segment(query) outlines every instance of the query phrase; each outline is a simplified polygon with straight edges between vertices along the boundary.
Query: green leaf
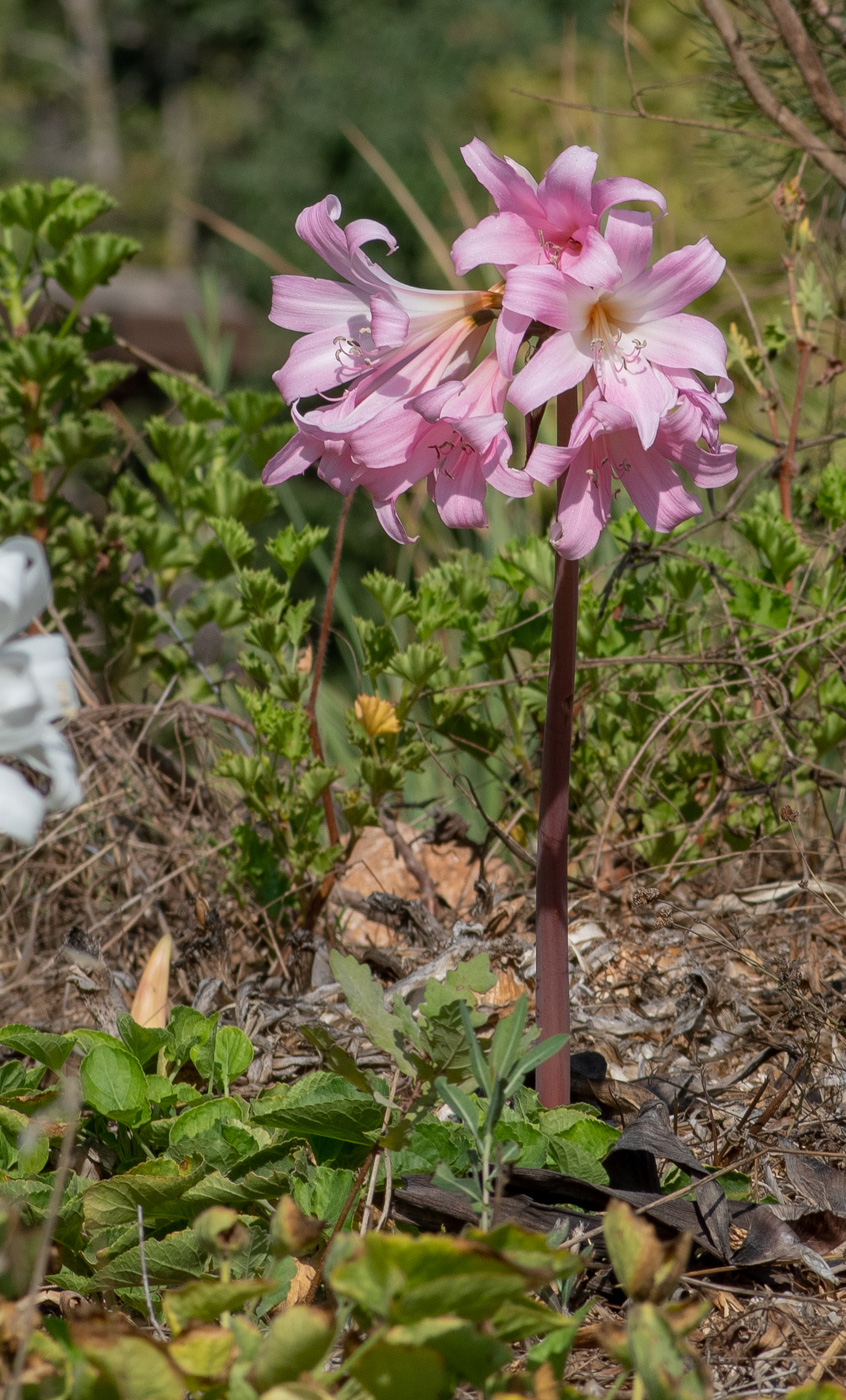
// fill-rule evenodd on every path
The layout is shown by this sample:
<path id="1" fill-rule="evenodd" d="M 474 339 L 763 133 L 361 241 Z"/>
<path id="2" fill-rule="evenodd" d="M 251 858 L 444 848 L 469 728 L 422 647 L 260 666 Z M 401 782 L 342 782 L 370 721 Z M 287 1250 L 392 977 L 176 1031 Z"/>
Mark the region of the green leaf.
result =
<path id="1" fill-rule="evenodd" d="M 360 1348 L 347 1364 L 351 1375 L 377 1400 L 395 1400 L 399 1397 L 414 1397 L 414 1400 L 437 1400 L 446 1395 L 446 1370 L 443 1358 L 433 1349 L 420 1346 L 395 1346 L 382 1339 Z"/>
<path id="2" fill-rule="evenodd" d="M 0 1028 L 0 1044 L 20 1054 L 34 1059 L 55 1073 L 59 1072 L 74 1047 L 74 1036 L 37 1030 L 22 1024 L 10 1024 Z"/>
<path id="3" fill-rule="evenodd" d="M 203 1178 L 206 1167 L 195 1161 L 181 1166 L 166 1156 L 146 1161 L 126 1172 L 89 1185 L 83 1197 L 83 1217 L 87 1229 L 92 1231 L 116 1227 L 134 1222 L 137 1217 L 137 1208 L 140 1204 L 148 1222 L 171 1222 L 182 1219 L 190 1219 L 195 1212 L 182 1206 L 182 1198 L 189 1189 Z"/>
<path id="4" fill-rule="evenodd" d="M 557 1138 L 550 1141 L 550 1154 L 554 1159 L 559 1170 L 566 1175 L 601 1186 L 608 1185 L 609 1179 L 606 1171 L 597 1159 L 576 1143 L 563 1138 Z"/>
<path id="5" fill-rule="evenodd" d="M 181 1332 L 191 1323 L 215 1321 L 224 1311 L 240 1311 L 247 1303 L 272 1291 L 275 1286 L 274 1280 L 262 1278 L 240 1279 L 225 1283 L 209 1278 L 200 1278 L 176 1290 L 170 1290 L 162 1294 L 162 1307 L 166 1321 L 175 1335 Z"/>
<path id="6" fill-rule="evenodd" d="M 226 1372 L 236 1345 L 234 1336 L 228 1328 L 205 1325 L 200 1325 L 169 1343 L 167 1348 L 169 1356 L 179 1367 L 185 1377 L 207 1383 L 220 1381 Z"/>
<path id="7" fill-rule="evenodd" d="M 169 1139 L 171 1146 L 179 1145 L 189 1149 L 191 1140 L 214 1129 L 218 1124 L 233 1122 L 238 1123 L 243 1120 L 243 1111 L 239 1102 L 232 1097 L 206 1098 L 203 1103 L 189 1108 L 176 1119 L 170 1129 Z"/>
<path id="8" fill-rule="evenodd" d="M 219 420 L 223 417 L 223 407 L 199 382 L 193 384 L 168 373 L 152 372 L 149 377 L 176 405 L 187 420 L 194 422 L 207 422 Z"/>
<path id="9" fill-rule="evenodd" d="M 134 1127 L 150 1118 L 150 1106 L 144 1072 L 137 1058 L 125 1047 L 117 1043 L 113 1046 L 103 1044 L 92 1047 L 83 1058 L 80 1068 L 80 1079 L 85 1102 L 97 1112 L 129 1127 Z"/>
<path id="10" fill-rule="evenodd" d="M 189 1058 L 192 1047 L 205 1043 L 217 1023 L 217 1015 L 207 1018 L 193 1008 L 185 1006 L 175 1006 L 168 1020 L 167 1031 L 166 1057 L 174 1070 L 178 1070 Z"/>
<path id="11" fill-rule="evenodd" d="M 212 517 L 207 521 L 219 538 L 227 555 L 236 566 L 243 559 L 249 556 L 254 547 L 254 540 L 245 527 L 241 522 L 231 518 L 225 519 Z"/>
<path id="12" fill-rule="evenodd" d="M 383 1111 L 369 1093 L 362 1093 L 341 1076 L 316 1070 L 290 1085 L 279 1084 L 254 1100 L 252 1116 L 255 1122 L 266 1122 L 301 1135 L 313 1134 L 337 1141 L 359 1144 L 371 1144 L 380 1129 Z"/>
<path id="13" fill-rule="evenodd" d="M 154 1287 L 193 1281 L 202 1276 L 207 1256 L 201 1249 L 193 1230 L 189 1228 L 169 1234 L 160 1240 L 148 1237 L 145 1241 L 145 1258 L 150 1281 Z M 98 1290 L 106 1288 L 123 1289 L 138 1287 L 143 1281 L 140 1249 L 136 1244 L 96 1270 L 93 1276 L 93 1284 Z"/>
<path id="14" fill-rule="evenodd" d="M 43 230 L 44 235 L 55 251 L 60 252 L 71 238 L 96 219 L 117 207 L 117 201 L 110 195 L 92 185 L 85 184 L 78 187 L 65 197 L 56 211 L 48 219 Z"/>
<path id="15" fill-rule="evenodd" d="M 519 999 L 510 1013 L 499 1020 L 492 1038 L 489 1053 L 491 1071 L 495 1077 L 509 1080 L 519 1058 L 528 1012 L 528 1002 L 524 993 Z"/>
<path id="16" fill-rule="evenodd" d="M 270 555 L 283 569 L 290 581 L 317 547 L 321 544 L 328 534 L 328 529 L 324 527 L 308 526 L 299 531 L 289 524 L 273 538 L 266 543 L 265 547 Z"/>
<path id="17" fill-rule="evenodd" d="M 361 581 L 378 603 L 388 622 L 402 615 L 408 614 L 413 607 L 414 600 L 410 592 L 395 578 L 377 571 L 373 571 L 363 577 Z"/>
<path id="18" fill-rule="evenodd" d="M 139 1026 L 128 1013 L 118 1013 L 116 1018 L 118 1030 L 122 1040 L 131 1053 L 136 1057 L 141 1065 L 145 1066 L 158 1055 L 159 1050 L 167 1043 L 167 1032 L 162 1029 Z"/>
<path id="19" fill-rule="evenodd" d="M 225 398 L 226 407 L 230 418 L 245 434 L 252 436 L 258 432 L 271 420 L 276 417 L 283 411 L 285 406 L 278 393 L 266 393 L 248 389 L 243 389 L 228 393 Z"/>
<path id="20" fill-rule="evenodd" d="M 372 1094 L 371 1084 L 364 1072 L 358 1068 L 354 1059 L 333 1040 L 330 1033 L 326 1027 L 318 1023 L 313 1026 L 304 1026 L 301 1031 L 302 1036 L 320 1052 L 327 1068 L 335 1074 L 339 1075 L 363 1093 Z"/>
<path id="21" fill-rule="evenodd" d="M 105 1320 L 76 1325 L 73 1331 L 73 1340 L 83 1355 L 110 1384 L 121 1400 L 184 1400 L 185 1390 L 181 1375 L 162 1347 L 138 1333 L 127 1333 L 111 1325 Z"/>
<path id="22" fill-rule="evenodd" d="M 50 215 L 64 203 L 76 187 L 74 181 L 66 178 L 59 178 L 52 181 L 48 188 L 38 182 L 21 181 L 0 194 L 0 224 L 8 227 L 17 225 L 31 233 L 37 233 Z"/>
<path id="23" fill-rule="evenodd" d="M 218 1027 L 215 1037 L 211 1037 L 202 1045 L 193 1047 L 190 1054 L 199 1074 L 205 1079 L 210 1080 L 214 1067 L 214 1081 L 223 1085 L 224 1094 L 228 1096 L 230 1083 L 244 1074 L 254 1058 L 254 1052 L 252 1044 L 244 1032 L 233 1026 Z"/>
<path id="24" fill-rule="evenodd" d="M 414 1075 L 414 1069 L 404 1052 L 401 1024 L 397 1017 L 387 1010 L 383 990 L 373 977 L 369 968 L 351 956 L 345 956 L 337 950 L 330 952 L 330 963 L 334 976 L 341 986 L 350 1012 L 361 1023 L 374 1046 L 386 1051 L 404 1073 Z"/>
<path id="25" fill-rule="evenodd" d="M 331 1314 L 311 1306 L 296 1306 L 288 1309 L 273 1320 L 257 1355 L 249 1379 L 259 1392 L 263 1392 L 273 1385 L 295 1380 L 303 1373 L 311 1370 L 323 1359 L 333 1340 L 334 1326 Z"/>
<path id="26" fill-rule="evenodd" d="M 136 240 L 109 233 L 77 234 L 53 264 L 53 275 L 61 287 L 78 303 L 83 301 L 96 286 L 107 284 L 124 263 L 139 253 L 142 247 Z"/>
<path id="27" fill-rule="evenodd" d="M 433 644 L 412 643 L 406 651 L 394 657 L 387 669 L 391 673 L 396 675 L 407 681 L 415 690 L 419 690 L 429 683 L 444 666 L 444 654 L 442 649 Z"/>
<path id="28" fill-rule="evenodd" d="M 449 1084 L 445 1078 L 439 1076 L 435 1081 L 435 1086 L 439 1095 L 452 1110 L 468 1130 L 474 1139 L 478 1136 L 480 1114 L 478 1108 L 466 1093 L 457 1086 Z"/>

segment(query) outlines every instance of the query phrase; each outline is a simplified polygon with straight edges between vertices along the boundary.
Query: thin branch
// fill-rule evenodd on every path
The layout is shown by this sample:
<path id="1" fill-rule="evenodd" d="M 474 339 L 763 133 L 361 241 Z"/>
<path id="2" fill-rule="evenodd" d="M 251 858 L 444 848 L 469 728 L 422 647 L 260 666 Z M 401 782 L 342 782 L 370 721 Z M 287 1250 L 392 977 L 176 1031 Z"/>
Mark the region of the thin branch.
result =
<path id="1" fill-rule="evenodd" d="M 425 137 L 426 146 L 433 163 L 441 178 L 458 216 L 466 230 L 473 227 L 478 223 L 478 216 L 442 143 L 433 133 L 427 133 Z"/>
<path id="2" fill-rule="evenodd" d="M 389 164 L 372 143 L 352 124 L 344 124 L 342 129 L 348 140 L 379 177 L 404 211 L 443 273 L 450 287 L 460 291 L 466 285 L 456 274 L 447 245 L 407 187 Z"/>
<path id="3" fill-rule="evenodd" d="M 204 224 L 220 236 L 256 257 L 275 273 L 290 275 L 302 275 L 299 269 L 262 240 L 244 230 L 234 223 L 202 205 L 180 194 L 174 194 L 171 201 L 180 211 L 189 215 L 197 221 Z"/>
<path id="4" fill-rule="evenodd" d="M 645 112 L 641 114 L 629 109 L 614 109 L 533 93 L 520 89 L 511 89 L 512 93 L 529 99 L 575 110 L 616 117 L 638 120 L 644 120 L 717 132 L 737 137 L 774 144 L 792 149 L 804 148 L 810 151 L 811 147 L 804 147 L 797 141 L 731 126 L 692 119 Z M 831 149 L 825 145 L 826 152 Z"/>
<path id="5" fill-rule="evenodd" d="M 790 0 L 767 0 L 767 4 L 774 18 L 786 46 L 793 58 L 819 115 L 829 128 L 842 139 L 846 141 L 846 112 L 832 85 L 816 48 Z"/>
<path id="6" fill-rule="evenodd" d="M 796 444 L 799 421 L 804 394 L 808 368 L 813 347 L 807 340 L 801 340 L 798 345 L 799 353 L 799 361 L 796 390 L 790 423 L 787 444 L 778 475 L 778 481 L 782 514 L 785 520 L 792 520 L 791 483 L 796 474 Z"/>
<path id="7" fill-rule="evenodd" d="M 380 825 L 393 844 L 396 856 L 402 860 L 407 869 L 417 883 L 423 903 L 431 915 L 437 915 L 437 895 L 434 882 L 430 874 L 401 833 L 397 824 L 387 807 L 383 803 L 378 813 Z"/>
<path id="8" fill-rule="evenodd" d="M 625 62 L 632 98 L 636 106 L 638 114 L 642 117 L 648 116 L 645 109 L 634 79 L 630 48 L 629 25 L 629 17 L 631 0 L 625 0 L 623 19 L 623 42 Z"/>
<path id="9" fill-rule="evenodd" d="M 710 19 L 728 54 L 736 74 L 763 115 L 815 160 L 817 164 L 835 179 L 846 190 L 846 159 L 839 155 L 778 98 L 762 78 L 751 58 L 736 24 L 721 0 L 699 0 L 700 5 Z"/>
<path id="10" fill-rule="evenodd" d="M 155 1336 L 159 1341 L 167 1341 L 167 1335 L 156 1317 L 153 1303 L 146 1257 L 143 1206 L 138 1202 L 137 1207 L 137 1218 L 139 1259 L 142 1277 L 142 1282 L 148 1319 Z"/>

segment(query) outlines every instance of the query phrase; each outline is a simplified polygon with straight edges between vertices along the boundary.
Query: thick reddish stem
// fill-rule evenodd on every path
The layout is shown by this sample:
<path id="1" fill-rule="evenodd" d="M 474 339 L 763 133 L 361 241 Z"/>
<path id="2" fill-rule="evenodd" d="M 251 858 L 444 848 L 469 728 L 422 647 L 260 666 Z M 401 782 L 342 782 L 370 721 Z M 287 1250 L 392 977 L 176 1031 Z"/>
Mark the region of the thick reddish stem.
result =
<path id="1" fill-rule="evenodd" d="M 547 707 L 544 729 L 539 814 L 536 892 L 536 1014 L 542 1040 L 559 1033 L 570 1033 L 567 924 L 568 894 L 568 827 L 572 723 L 574 701 L 579 571 L 578 562 L 556 558 Z M 542 1106 L 549 1108 L 570 1103 L 570 1047 L 565 1047 L 536 1070 L 536 1086 Z M 558 442 L 566 446 L 578 407 L 576 390 L 570 390 L 558 398 Z"/>

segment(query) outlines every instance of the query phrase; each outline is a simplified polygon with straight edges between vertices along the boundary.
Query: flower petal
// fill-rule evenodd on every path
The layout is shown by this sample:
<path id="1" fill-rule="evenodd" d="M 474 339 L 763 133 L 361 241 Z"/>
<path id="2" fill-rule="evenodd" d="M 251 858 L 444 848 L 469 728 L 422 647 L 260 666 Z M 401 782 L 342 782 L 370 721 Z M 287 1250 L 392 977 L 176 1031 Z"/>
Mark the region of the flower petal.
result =
<path id="1" fill-rule="evenodd" d="M 610 405 L 628 411 L 637 430 L 644 448 L 650 447 L 655 440 L 662 416 L 671 410 L 676 400 L 676 391 L 664 375 L 641 356 L 629 362 L 619 368 L 606 363 L 603 382 L 603 395 Z"/>
<path id="2" fill-rule="evenodd" d="M 602 529 L 610 517 L 611 500 L 610 471 L 600 461 L 599 455 L 591 444 L 572 463 L 564 480 L 557 515 L 550 528 L 550 540 L 557 553 L 564 558 L 573 560 L 584 557 L 596 544 Z"/>
<path id="3" fill-rule="evenodd" d="M 567 331 L 585 326 L 588 311 L 597 298 L 589 289 L 564 276 L 553 266 L 517 266 L 508 273 L 503 298 L 503 308 L 534 319 L 554 329 Z"/>
<path id="4" fill-rule="evenodd" d="M 4 765 L 0 765 L 0 831 L 25 845 L 33 845 L 46 812 L 46 800 L 18 772 Z"/>
<path id="5" fill-rule="evenodd" d="M 286 402 L 291 403 L 300 398 L 309 398 L 345 384 L 362 372 L 364 365 L 355 348 L 351 350 L 338 340 L 337 325 L 326 330 L 312 332 L 295 341 L 284 365 L 272 375 L 273 380 Z"/>
<path id="6" fill-rule="evenodd" d="M 673 454 L 674 459 L 687 471 L 696 485 L 710 489 L 725 485 L 737 478 L 736 447 L 728 444 L 721 444 L 717 451 L 707 451 L 692 442 L 678 444 Z"/>
<path id="7" fill-rule="evenodd" d="M 661 532 L 669 532 L 683 521 L 701 513 L 702 507 L 698 499 L 685 490 L 676 471 L 658 450 L 644 451 L 635 433 L 631 432 L 625 435 L 627 439 L 624 450 L 614 451 L 618 459 L 625 456 L 630 470 L 620 473 L 620 478 L 640 515 L 650 527 Z"/>
<path id="8" fill-rule="evenodd" d="M 716 284 L 725 268 L 725 261 L 706 237 L 697 243 L 672 252 L 640 274 L 619 291 L 618 302 L 621 320 L 628 320 L 634 325 L 674 315 Z"/>
<path id="9" fill-rule="evenodd" d="M 661 215 L 666 215 L 667 209 L 665 197 L 656 189 L 636 179 L 628 177 L 612 177 L 595 182 L 592 191 L 592 206 L 594 214 L 598 217 L 612 206 L 632 200 L 650 202 L 658 206 Z"/>
<path id="10" fill-rule="evenodd" d="M 519 264 L 540 262 L 545 259 L 541 242 L 523 217 L 516 213 L 508 211 L 488 216 L 473 228 L 459 235 L 452 247 L 451 256 L 457 272 L 462 275 L 481 264 L 488 263 L 503 269 Z"/>
<path id="11" fill-rule="evenodd" d="M 538 186 L 538 197 L 544 207 L 546 216 L 545 223 L 557 232 L 569 234 L 591 220 L 591 187 L 599 155 L 588 147 L 574 145 L 562 152 L 552 163 Z"/>
<path id="12" fill-rule="evenodd" d="M 355 258 L 365 243 L 372 241 L 379 241 L 386 244 L 390 253 L 395 252 L 398 246 L 397 241 L 386 226 L 377 221 L 363 218 L 354 221 L 347 225 L 343 232 L 351 257 Z"/>
<path id="13" fill-rule="evenodd" d="M 500 370 L 504 377 L 509 378 L 513 375 L 514 365 L 526 333 L 532 322 L 532 317 L 508 310 L 504 308 L 501 312 L 496 324 L 495 335 L 496 354 Z"/>
<path id="14" fill-rule="evenodd" d="M 525 472 L 535 480 L 546 486 L 551 486 L 564 474 L 573 458 L 572 450 L 564 447 L 545 444 L 536 444 L 526 463 Z"/>
<path id="15" fill-rule="evenodd" d="M 449 455 L 442 463 L 434 484 L 434 500 L 442 520 L 451 528 L 483 528 L 488 523 L 484 505 L 486 483 L 477 458 L 459 452 L 455 454 L 455 461 L 451 462 Z"/>
<path id="16" fill-rule="evenodd" d="M 482 464 L 482 469 L 487 483 L 502 494 L 512 498 L 527 498 L 533 494 L 534 488 L 534 481 L 525 470 L 517 470 L 506 466 L 502 460 L 497 460 L 492 465 Z"/>
<path id="17" fill-rule="evenodd" d="M 543 216 L 543 209 L 536 192 L 537 188 L 534 180 L 528 171 L 515 162 L 498 157 L 478 138 L 474 138 L 469 144 L 461 148 L 461 154 L 467 166 L 492 197 L 499 210 L 518 213 L 530 220 L 536 220 L 539 227 Z"/>
<path id="18" fill-rule="evenodd" d="M 373 503 L 375 512 L 383 529 L 387 535 L 401 545 L 409 545 L 415 543 L 420 536 L 410 537 L 407 533 L 397 513 L 394 501 L 378 501 L 374 499 Z"/>
<path id="19" fill-rule="evenodd" d="M 304 472 L 319 458 L 322 450 L 321 444 L 312 439 L 306 439 L 302 433 L 296 433 L 286 445 L 269 460 L 262 472 L 262 480 L 265 485 L 276 485 Z"/>
<path id="20" fill-rule="evenodd" d="M 309 332 L 347 327 L 353 317 L 366 320 L 367 304 L 363 296 L 347 284 L 312 277 L 280 275 L 272 278 L 272 305 L 268 320 L 286 329 Z"/>
<path id="21" fill-rule="evenodd" d="M 651 255 L 653 237 L 651 216 L 645 212 L 626 210 L 611 210 L 605 228 L 605 238 L 615 254 L 625 284 L 645 269 Z"/>
<path id="22" fill-rule="evenodd" d="M 0 643 L 25 627 L 49 605 L 52 595 L 50 573 L 44 548 L 38 541 L 26 536 L 12 536 L 0 545 Z"/>
<path id="23" fill-rule="evenodd" d="M 572 243 L 564 246 L 557 260 L 559 271 L 578 282 L 594 288 L 612 289 L 621 281 L 621 269 L 612 246 L 595 228 L 579 228 L 574 233 Z"/>
<path id="24" fill-rule="evenodd" d="M 716 326 L 703 318 L 684 313 L 679 314 L 648 322 L 643 331 L 646 356 L 654 363 L 671 368 L 691 368 L 725 381 L 727 345 Z"/>
<path id="25" fill-rule="evenodd" d="M 410 323 L 408 314 L 391 299 L 381 294 L 375 294 L 370 301 L 370 331 L 373 345 L 378 349 L 395 348 L 403 344 L 407 337 Z"/>
<path id="26" fill-rule="evenodd" d="M 592 367 L 591 357 L 578 348 L 571 335 L 563 331 L 554 335 L 543 343 L 513 381 L 508 398 L 522 413 L 526 414 L 580 382 Z"/>

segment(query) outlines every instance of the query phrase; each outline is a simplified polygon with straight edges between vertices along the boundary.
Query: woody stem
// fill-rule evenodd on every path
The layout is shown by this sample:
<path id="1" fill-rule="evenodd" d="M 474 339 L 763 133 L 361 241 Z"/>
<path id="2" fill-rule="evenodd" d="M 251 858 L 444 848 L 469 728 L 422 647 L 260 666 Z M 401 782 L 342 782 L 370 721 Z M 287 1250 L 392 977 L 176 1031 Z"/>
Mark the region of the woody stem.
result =
<path id="1" fill-rule="evenodd" d="M 536 878 L 536 1017 L 542 1040 L 559 1033 L 569 1033 L 568 902 L 568 834 L 572 725 L 575 679 L 579 573 L 578 562 L 556 557 L 547 706 L 543 737 Z M 549 1108 L 570 1102 L 570 1056 L 568 1045 L 536 1069 L 536 1085 L 542 1106 Z M 557 403 L 557 434 L 559 445 L 567 445 L 578 407 L 576 389 L 560 394 Z"/>

